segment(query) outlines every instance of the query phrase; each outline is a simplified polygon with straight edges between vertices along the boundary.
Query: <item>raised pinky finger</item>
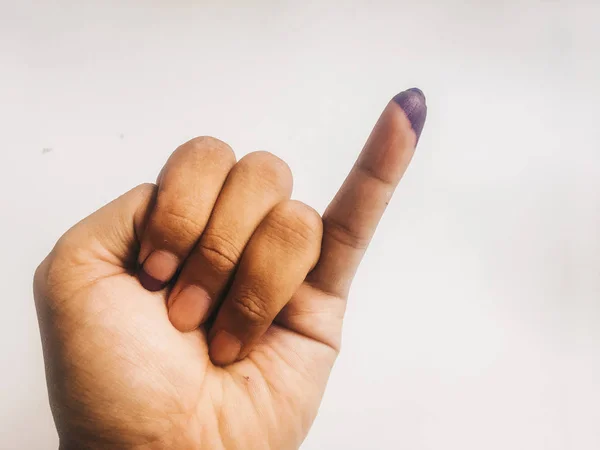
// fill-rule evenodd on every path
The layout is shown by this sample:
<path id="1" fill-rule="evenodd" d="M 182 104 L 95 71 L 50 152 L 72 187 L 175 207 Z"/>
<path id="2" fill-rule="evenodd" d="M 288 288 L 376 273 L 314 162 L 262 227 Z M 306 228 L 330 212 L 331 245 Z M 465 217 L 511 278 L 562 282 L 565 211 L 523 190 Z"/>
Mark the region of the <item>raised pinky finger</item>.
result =
<path id="1" fill-rule="evenodd" d="M 356 270 L 394 191 L 410 162 L 425 121 L 427 110 L 424 94 L 418 89 L 414 88 L 398 94 L 388 103 L 351 171 L 323 216 L 324 233 L 321 257 L 315 269 L 308 277 L 311 285 L 325 292 L 341 297 L 346 296 Z"/>

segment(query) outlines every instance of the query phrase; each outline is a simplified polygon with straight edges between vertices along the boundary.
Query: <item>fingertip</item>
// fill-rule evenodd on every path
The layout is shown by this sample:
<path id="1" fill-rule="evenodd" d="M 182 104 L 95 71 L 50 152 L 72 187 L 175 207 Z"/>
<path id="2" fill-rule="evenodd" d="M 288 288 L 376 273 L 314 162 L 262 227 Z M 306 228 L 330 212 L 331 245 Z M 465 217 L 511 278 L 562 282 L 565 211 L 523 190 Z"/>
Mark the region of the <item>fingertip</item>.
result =
<path id="1" fill-rule="evenodd" d="M 155 278 L 150 275 L 141 267 L 138 272 L 138 278 L 142 287 L 151 292 L 161 291 L 165 286 L 165 283 Z"/>
<path id="2" fill-rule="evenodd" d="M 169 319 L 175 328 L 182 332 L 187 332 L 195 330 L 198 326 L 204 322 L 207 316 L 212 302 L 210 297 L 206 290 L 198 286 L 190 285 L 184 288 L 173 298 L 169 300 Z"/>
<path id="3" fill-rule="evenodd" d="M 138 277 L 140 282 L 144 288 L 152 292 L 162 290 L 174 276 L 179 266 L 179 258 L 175 255 L 169 252 L 163 251 L 151 251 L 149 255 L 141 265 L 138 272 Z"/>
<path id="4" fill-rule="evenodd" d="M 213 363 L 218 366 L 225 366 L 231 364 L 237 360 L 241 350 L 242 346 L 241 342 L 236 337 L 224 330 L 219 330 L 210 343 L 209 350 L 209 355 Z"/>
<path id="5" fill-rule="evenodd" d="M 427 115 L 426 97 L 422 90 L 415 87 L 404 91 L 398 94 L 393 98 L 394 102 L 401 107 L 409 121 L 418 141 L 423 130 Z"/>
<path id="6" fill-rule="evenodd" d="M 407 92 L 411 92 L 415 93 L 419 95 L 425 99 L 425 95 L 423 91 L 420 89 L 416 87 L 411 88 L 407 89 Z"/>

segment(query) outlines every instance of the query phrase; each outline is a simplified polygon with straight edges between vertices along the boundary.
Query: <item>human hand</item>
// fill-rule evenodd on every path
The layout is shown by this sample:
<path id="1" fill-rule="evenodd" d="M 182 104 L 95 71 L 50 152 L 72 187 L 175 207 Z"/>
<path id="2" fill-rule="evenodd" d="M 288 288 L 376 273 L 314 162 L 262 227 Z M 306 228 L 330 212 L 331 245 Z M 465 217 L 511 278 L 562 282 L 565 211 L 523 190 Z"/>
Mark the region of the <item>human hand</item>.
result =
<path id="1" fill-rule="evenodd" d="M 50 400 L 62 449 L 298 449 L 313 422 L 333 364 L 338 353 L 346 299 L 354 273 L 395 188 L 410 161 L 427 114 L 423 94 L 415 89 L 398 94 L 386 107 L 349 176 L 322 217 L 302 203 L 290 200 L 292 179 L 287 164 L 265 151 L 249 154 L 236 163 L 231 148 L 214 138 L 197 138 L 181 146 L 171 156 L 155 184 L 140 185 L 80 222 L 65 234 L 35 273 L 34 289 L 44 351 Z"/>

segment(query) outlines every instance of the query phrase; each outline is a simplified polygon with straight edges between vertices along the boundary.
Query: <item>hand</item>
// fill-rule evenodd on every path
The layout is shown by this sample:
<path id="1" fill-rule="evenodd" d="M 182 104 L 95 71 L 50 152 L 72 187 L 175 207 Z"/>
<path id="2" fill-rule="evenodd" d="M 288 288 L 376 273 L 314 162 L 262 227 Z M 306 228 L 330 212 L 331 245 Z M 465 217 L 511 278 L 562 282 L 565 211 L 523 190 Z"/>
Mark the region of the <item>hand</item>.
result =
<path id="1" fill-rule="evenodd" d="M 76 225 L 63 236 L 36 272 L 34 290 L 42 337 L 50 400 L 61 444 L 63 449 L 298 449 L 313 421 L 338 351 L 346 299 L 353 275 L 379 220 L 411 158 L 427 112 L 423 94 L 415 89 L 399 94 L 386 107 L 357 162 L 321 220 L 315 211 L 299 202 L 290 200 L 292 177 L 286 164 L 267 152 L 251 153 L 236 163 L 231 148 L 213 138 L 197 138 L 176 149 L 163 169 L 156 184 L 138 186 Z"/>

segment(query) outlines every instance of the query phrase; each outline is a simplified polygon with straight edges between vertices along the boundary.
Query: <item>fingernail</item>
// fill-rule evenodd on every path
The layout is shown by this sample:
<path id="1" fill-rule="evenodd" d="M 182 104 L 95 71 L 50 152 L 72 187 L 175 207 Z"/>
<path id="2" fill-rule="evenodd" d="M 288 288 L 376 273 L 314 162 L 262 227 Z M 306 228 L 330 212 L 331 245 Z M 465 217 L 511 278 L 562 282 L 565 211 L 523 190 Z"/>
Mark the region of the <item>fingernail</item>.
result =
<path id="1" fill-rule="evenodd" d="M 396 95 L 393 99 L 404 111 L 409 120 L 418 140 L 419 140 L 426 119 L 427 113 L 426 99 L 424 94 L 419 88 L 412 88 Z"/>
<path id="2" fill-rule="evenodd" d="M 153 251 L 144 262 L 138 273 L 138 277 L 143 287 L 148 290 L 153 292 L 163 289 L 176 272 L 179 264 L 179 259 L 172 253 L 165 251 Z"/>
<path id="3" fill-rule="evenodd" d="M 169 317 L 173 325 L 180 331 L 191 331 L 197 328 L 205 319 L 211 304 L 211 299 L 207 291 L 199 286 L 190 285 L 187 286 L 175 296 L 169 309 Z"/>
<path id="4" fill-rule="evenodd" d="M 235 337 L 224 330 L 220 330 L 213 339 L 210 345 L 210 357 L 214 364 L 221 366 L 230 364 L 236 361 L 241 349 L 241 342 Z"/>

